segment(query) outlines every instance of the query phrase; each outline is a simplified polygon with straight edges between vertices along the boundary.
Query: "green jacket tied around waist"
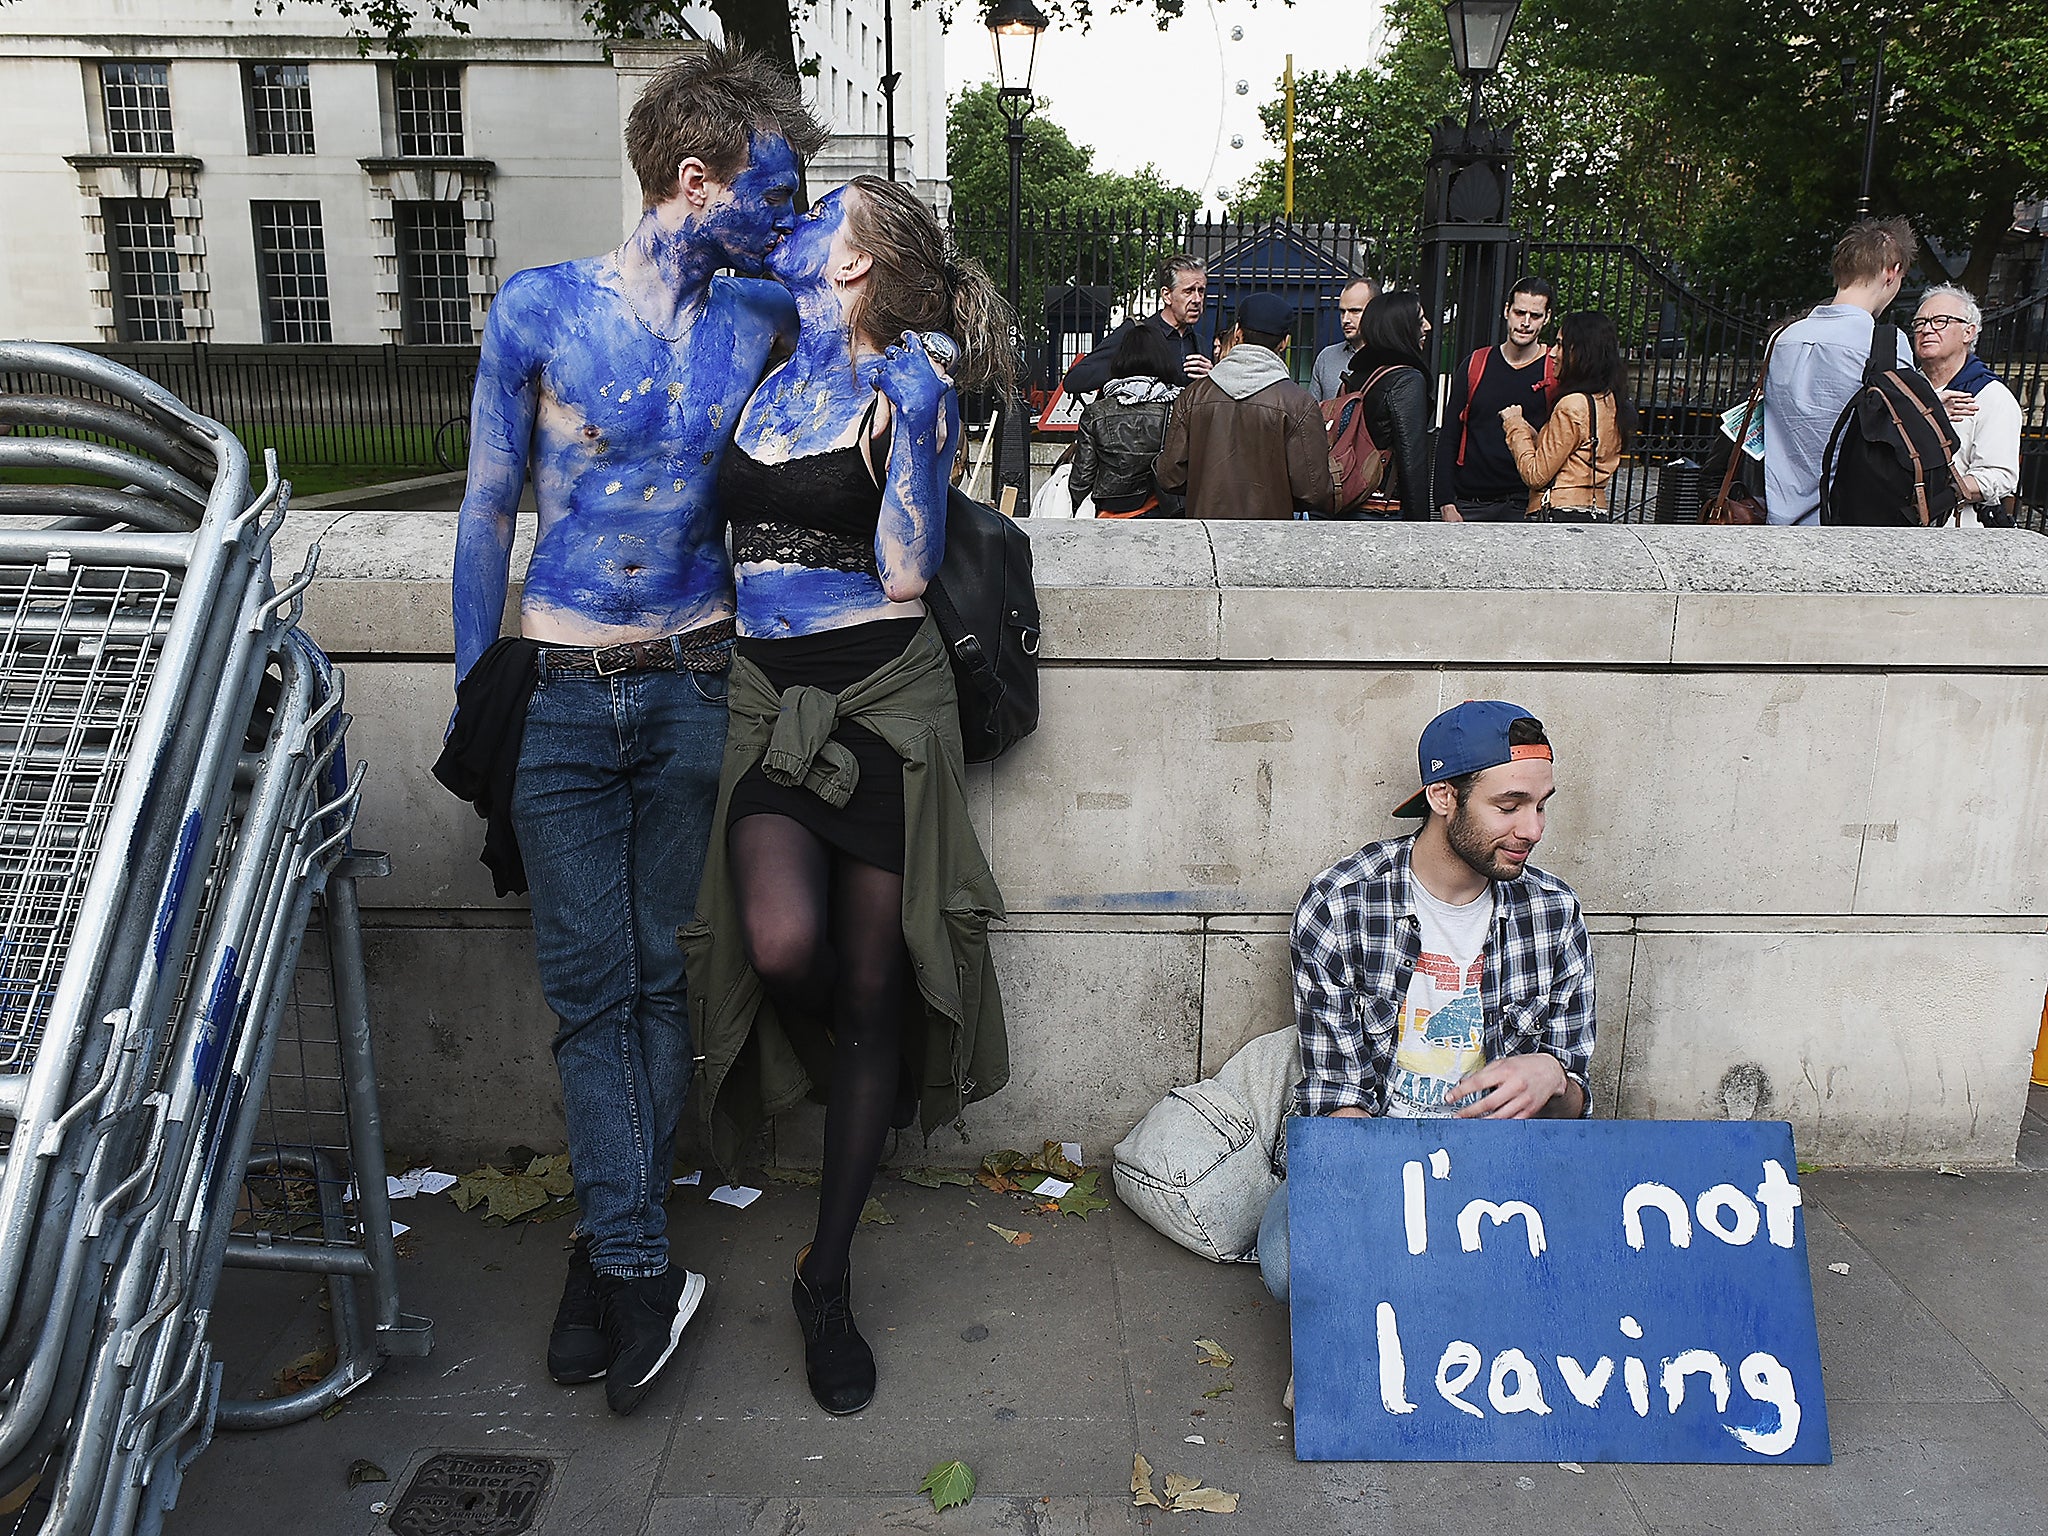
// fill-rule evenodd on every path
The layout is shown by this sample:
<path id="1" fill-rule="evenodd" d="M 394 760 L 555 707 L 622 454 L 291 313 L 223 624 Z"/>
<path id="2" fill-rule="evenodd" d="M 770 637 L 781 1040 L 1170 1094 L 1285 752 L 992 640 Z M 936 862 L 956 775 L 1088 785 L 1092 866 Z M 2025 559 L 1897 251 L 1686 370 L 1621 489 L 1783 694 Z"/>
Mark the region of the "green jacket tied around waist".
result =
<path id="1" fill-rule="evenodd" d="M 903 930 L 915 974 L 922 1030 L 907 1018 L 902 1048 L 920 1086 L 920 1118 L 926 1134 L 1006 1084 L 1009 1068 L 1001 1000 L 988 943 L 988 924 L 1007 915 L 969 816 L 953 677 L 937 628 L 928 618 L 903 653 L 839 694 L 808 686 L 776 693 L 758 667 L 738 655 L 730 673 L 730 726 L 696 917 L 677 934 L 684 950 L 698 1062 L 699 1117 L 716 1163 L 730 1174 L 748 1137 L 767 1119 L 830 1087 L 831 1047 L 816 1030 L 784 1027 L 747 959 L 729 867 L 726 820 L 734 786 L 757 761 L 771 781 L 804 786 L 834 806 L 845 805 L 860 771 L 850 752 L 829 738 L 839 722 L 857 723 L 883 739 L 902 760 L 905 819 Z"/>

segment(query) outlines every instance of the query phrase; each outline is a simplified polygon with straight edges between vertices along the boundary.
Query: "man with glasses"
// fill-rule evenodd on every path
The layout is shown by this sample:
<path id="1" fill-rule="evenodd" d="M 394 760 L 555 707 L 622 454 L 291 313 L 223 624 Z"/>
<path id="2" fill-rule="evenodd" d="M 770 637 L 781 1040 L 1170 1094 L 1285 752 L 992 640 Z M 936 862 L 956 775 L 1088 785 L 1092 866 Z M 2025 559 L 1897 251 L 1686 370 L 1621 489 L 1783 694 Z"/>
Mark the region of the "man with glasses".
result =
<path id="1" fill-rule="evenodd" d="M 1943 283 L 1926 291 L 1910 324 L 1915 359 L 1921 371 L 1940 393 L 1961 443 L 1954 457 L 1960 501 L 1955 518 L 1959 527 L 2010 525 L 1999 505 L 2017 490 L 2022 413 L 2016 397 L 1973 352 L 1981 327 L 1981 310 L 1967 289 Z"/>

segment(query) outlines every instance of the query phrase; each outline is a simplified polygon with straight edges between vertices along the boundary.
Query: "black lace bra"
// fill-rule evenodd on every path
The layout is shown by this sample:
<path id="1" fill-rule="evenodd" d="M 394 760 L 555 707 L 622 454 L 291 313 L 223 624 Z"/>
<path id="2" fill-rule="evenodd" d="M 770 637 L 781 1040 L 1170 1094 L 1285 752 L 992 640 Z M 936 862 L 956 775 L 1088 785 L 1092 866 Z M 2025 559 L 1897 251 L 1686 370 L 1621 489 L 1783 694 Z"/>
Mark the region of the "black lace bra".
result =
<path id="1" fill-rule="evenodd" d="M 875 407 L 864 413 L 854 444 L 769 464 L 755 458 L 735 441 L 722 461 L 717 483 L 721 504 L 732 529 L 734 564 L 770 562 L 855 573 L 876 573 L 874 543 L 882 496 L 860 446 L 867 439 Z M 873 463 L 886 465 L 890 432 L 886 430 L 872 442 Z"/>

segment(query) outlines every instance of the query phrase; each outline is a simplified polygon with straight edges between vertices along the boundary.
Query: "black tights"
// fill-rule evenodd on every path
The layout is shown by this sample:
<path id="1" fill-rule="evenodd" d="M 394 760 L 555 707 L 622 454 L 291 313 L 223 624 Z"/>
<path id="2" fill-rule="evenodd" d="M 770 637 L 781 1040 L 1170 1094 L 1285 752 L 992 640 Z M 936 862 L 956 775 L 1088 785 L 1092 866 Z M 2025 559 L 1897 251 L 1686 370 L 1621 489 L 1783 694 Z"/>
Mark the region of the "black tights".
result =
<path id="1" fill-rule="evenodd" d="M 902 930 L 902 877 L 838 853 L 791 817 L 756 812 L 732 824 L 728 839 L 747 955 L 781 1017 L 791 1026 L 829 1031 L 833 1049 L 818 1222 L 804 1269 L 807 1281 L 818 1289 L 835 1292 L 846 1274 L 850 1246 L 890 1130 L 901 1070 L 900 1027 L 908 958 Z"/>

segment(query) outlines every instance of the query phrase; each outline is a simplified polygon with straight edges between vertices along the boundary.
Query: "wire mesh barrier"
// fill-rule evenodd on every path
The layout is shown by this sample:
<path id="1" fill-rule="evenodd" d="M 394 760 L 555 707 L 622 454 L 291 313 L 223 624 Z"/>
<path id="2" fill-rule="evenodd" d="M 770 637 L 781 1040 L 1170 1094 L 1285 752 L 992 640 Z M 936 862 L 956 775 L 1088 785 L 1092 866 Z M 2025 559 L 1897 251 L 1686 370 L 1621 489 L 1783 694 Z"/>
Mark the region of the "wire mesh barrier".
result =
<path id="1" fill-rule="evenodd" d="M 426 1352 L 432 1331 L 398 1309 L 354 881 L 382 865 L 349 845 L 363 773 L 346 769 L 342 678 L 294 625 L 319 549 L 293 577 L 274 579 L 269 548 L 289 500 L 271 451 L 260 493 L 236 436 L 139 374 L 72 348 L 2 344 L 0 466 L 45 477 L 0 507 L 28 525 L 0 526 L 0 1126 L 0 1529 L 113 1536 L 158 1529 L 185 1470 L 219 1425 L 257 1427 L 311 1414 L 365 1380 L 389 1354 Z M 322 1382 L 268 1403 L 224 1402 L 210 1328 L 220 1272 L 228 1262 L 328 1275 L 337 1364 Z M 309 1180 L 319 1234 L 247 1217 L 265 1178 Z M 278 1115 L 298 1115 L 304 1146 L 279 1142 Z M 316 909 L 315 955 L 302 989 L 299 958 Z M 286 1036 L 295 1041 L 272 1098 L 272 1066 Z M 264 1114 L 274 1121 L 267 1147 L 253 1150 Z M 335 1068 L 308 1067 L 324 1048 Z"/>

